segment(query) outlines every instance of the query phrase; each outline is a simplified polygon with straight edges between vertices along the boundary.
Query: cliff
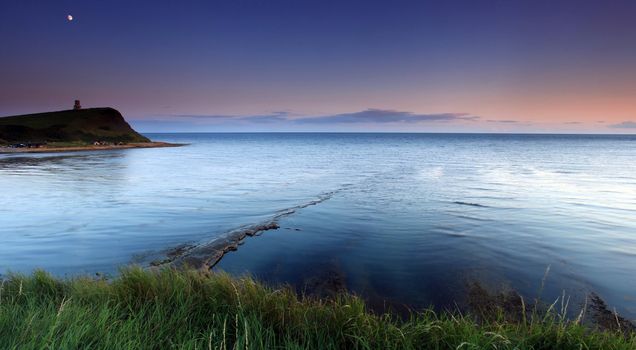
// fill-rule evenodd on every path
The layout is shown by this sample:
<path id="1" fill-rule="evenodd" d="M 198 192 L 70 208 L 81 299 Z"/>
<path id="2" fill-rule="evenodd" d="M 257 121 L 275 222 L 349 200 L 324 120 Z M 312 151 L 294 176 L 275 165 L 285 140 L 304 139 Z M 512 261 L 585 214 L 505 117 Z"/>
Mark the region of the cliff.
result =
<path id="1" fill-rule="evenodd" d="M 150 142 L 150 140 L 138 133 L 126 122 L 121 113 L 112 108 L 89 108 L 91 109 L 70 110 L 14 116 L 0 118 L 0 144 L 31 143 L 78 143 L 91 144 L 96 141 L 116 143 L 135 143 Z"/>

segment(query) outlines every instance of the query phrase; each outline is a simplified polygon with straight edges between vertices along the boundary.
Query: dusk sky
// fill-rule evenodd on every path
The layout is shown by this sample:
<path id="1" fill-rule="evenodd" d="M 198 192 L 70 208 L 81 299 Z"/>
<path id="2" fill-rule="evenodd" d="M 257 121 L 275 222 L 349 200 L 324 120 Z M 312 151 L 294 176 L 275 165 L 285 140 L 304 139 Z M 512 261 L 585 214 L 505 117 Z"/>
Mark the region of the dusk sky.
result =
<path id="1" fill-rule="evenodd" d="M 60 1 L 0 0 L 0 116 L 71 108 L 75 98 L 85 107 L 111 106 L 119 110 L 139 131 L 348 131 L 479 132 L 545 132 L 636 133 L 636 1 L 325 1 L 240 1 Z"/>

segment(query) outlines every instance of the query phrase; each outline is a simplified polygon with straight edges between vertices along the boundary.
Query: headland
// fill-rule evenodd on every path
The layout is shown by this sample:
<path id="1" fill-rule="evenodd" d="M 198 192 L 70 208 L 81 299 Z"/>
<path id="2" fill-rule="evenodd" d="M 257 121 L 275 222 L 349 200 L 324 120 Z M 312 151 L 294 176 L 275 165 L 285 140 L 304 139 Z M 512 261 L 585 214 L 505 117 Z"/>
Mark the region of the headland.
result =
<path id="1" fill-rule="evenodd" d="M 134 130 L 126 121 L 120 112 L 112 107 L 99 108 L 77 109 L 4 117 L 0 118 L 0 153 L 34 153 L 87 151 L 117 149 L 170 147 L 182 145 L 163 142 L 154 142 Z"/>

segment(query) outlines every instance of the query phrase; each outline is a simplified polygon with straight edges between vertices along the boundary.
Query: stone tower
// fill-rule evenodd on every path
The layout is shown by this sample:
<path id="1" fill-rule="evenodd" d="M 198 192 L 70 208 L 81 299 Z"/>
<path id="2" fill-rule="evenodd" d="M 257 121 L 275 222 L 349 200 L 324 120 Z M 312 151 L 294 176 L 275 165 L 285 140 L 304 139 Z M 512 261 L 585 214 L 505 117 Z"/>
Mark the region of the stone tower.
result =
<path id="1" fill-rule="evenodd" d="M 82 108 L 80 104 L 80 100 L 75 100 L 73 109 L 76 110 L 78 110 Z"/>

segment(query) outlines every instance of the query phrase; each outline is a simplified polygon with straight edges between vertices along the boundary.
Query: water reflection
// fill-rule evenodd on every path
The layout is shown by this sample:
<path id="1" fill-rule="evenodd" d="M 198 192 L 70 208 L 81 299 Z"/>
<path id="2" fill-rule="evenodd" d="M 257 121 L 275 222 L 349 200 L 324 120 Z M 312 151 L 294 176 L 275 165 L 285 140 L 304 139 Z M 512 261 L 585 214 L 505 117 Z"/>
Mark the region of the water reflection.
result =
<path id="1" fill-rule="evenodd" d="M 117 266 L 131 262 L 147 263 L 171 247 L 208 240 L 239 227 L 265 221 L 280 210 L 302 204 L 325 192 L 347 188 L 320 205 L 304 208 L 280 221 L 281 229 L 248 240 L 217 266 L 235 274 L 251 273 L 271 283 L 287 283 L 325 290 L 347 287 L 377 303 L 385 302 L 423 306 L 460 301 L 467 283 L 476 279 L 490 286 L 513 288 L 534 297 L 548 265 L 552 267 L 544 295 L 551 298 L 561 295 L 563 289 L 575 297 L 594 290 L 621 312 L 636 318 L 636 255 L 636 172 L 634 136 L 334 134 L 186 134 L 182 135 L 152 135 L 155 139 L 192 144 L 181 148 L 143 149 L 75 154 L 0 156 L 0 271 L 28 271 L 40 266 L 59 274 L 116 272 Z"/>

